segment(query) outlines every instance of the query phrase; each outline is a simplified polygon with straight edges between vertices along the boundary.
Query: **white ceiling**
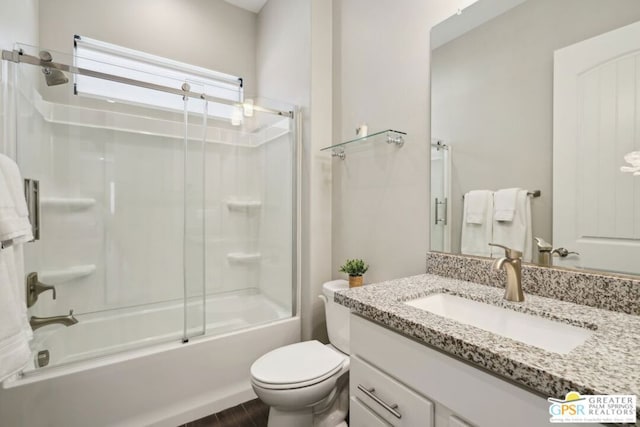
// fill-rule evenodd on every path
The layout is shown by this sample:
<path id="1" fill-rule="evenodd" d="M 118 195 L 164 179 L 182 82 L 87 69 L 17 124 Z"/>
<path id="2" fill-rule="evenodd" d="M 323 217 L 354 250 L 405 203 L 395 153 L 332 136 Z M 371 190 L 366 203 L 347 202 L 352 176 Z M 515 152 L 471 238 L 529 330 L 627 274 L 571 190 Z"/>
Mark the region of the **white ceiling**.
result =
<path id="1" fill-rule="evenodd" d="M 238 7 L 242 8 L 255 13 L 259 13 L 262 8 L 267 1 L 268 0 L 224 0 L 227 2 Z"/>

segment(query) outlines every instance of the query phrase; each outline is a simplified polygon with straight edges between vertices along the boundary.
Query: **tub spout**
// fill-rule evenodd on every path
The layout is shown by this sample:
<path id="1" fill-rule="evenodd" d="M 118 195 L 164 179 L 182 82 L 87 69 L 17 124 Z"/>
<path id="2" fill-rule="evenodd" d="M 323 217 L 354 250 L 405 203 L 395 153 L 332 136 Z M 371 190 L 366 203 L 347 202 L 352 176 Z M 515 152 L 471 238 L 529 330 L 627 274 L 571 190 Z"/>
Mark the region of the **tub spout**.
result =
<path id="1" fill-rule="evenodd" d="M 32 316 L 29 322 L 33 331 L 41 327 L 46 326 L 52 324 L 61 324 L 67 327 L 71 326 L 78 323 L 78 321 L 73 315 L 73 310 L 70 310 L 69 315 L 63 316 L 44 317 L 40 317 Z"/>

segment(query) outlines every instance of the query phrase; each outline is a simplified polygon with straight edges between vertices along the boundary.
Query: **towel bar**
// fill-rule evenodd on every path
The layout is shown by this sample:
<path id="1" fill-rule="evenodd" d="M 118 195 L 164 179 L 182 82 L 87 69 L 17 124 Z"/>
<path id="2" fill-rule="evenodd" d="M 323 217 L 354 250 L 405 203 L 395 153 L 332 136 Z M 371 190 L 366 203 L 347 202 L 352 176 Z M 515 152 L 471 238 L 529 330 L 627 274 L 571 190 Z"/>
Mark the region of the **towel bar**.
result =
<path id="1" fill-rule="evenodd" d="M 541 190 L 532 190 L 534 191 L 529 191 L 528 190 L 527 195 L 532 197 L 533 198 L 537 198 L 541 196 Z M 463 194 L 462 198 L 464 199 L 465 195 Z"/>

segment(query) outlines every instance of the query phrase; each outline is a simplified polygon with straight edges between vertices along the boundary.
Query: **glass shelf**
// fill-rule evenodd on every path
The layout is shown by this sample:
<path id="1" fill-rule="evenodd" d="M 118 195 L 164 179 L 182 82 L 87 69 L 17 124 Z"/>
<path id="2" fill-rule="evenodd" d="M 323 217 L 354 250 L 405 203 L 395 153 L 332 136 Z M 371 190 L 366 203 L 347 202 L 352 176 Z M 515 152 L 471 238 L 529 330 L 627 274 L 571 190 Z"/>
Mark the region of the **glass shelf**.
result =
<path id="1" fill-rule="evenodd" d="M 404 143 L 404 138 L 407 134 L 407 133 L 390 129 L 385 130 L 370 134 L 369 135 L 360 137 L 337 144 L 322 148 L 321 151 L 332 150 L 332 156 L 342 159 L 346 157 L 344 149 L 347 145 L 376 138 L 385 135 L 387 144 L 395 144 L 401 147 Z"/>

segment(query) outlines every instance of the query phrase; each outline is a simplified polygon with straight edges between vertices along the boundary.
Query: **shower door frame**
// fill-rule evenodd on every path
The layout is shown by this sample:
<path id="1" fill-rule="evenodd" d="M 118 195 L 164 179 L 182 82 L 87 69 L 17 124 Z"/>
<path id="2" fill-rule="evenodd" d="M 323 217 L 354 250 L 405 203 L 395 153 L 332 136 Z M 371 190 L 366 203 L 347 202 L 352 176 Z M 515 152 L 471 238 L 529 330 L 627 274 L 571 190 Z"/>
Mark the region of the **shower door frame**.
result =
<path id="1" fill-rule="evenodd" d="M 290 119 L 294 134 L 291 140 L 291 187 L 292 193 L 291 207 L 292 211 L 291 262 L 291 284 L 292 296 L 290 318 L 299 317 L 301 272 L 300 268 L 301 238 L 300 234 L 301 224 L 301 181 L 300 176 L 302 157 L 302 153 L 300 149 L 302 141 L 302 115 L 299 108 L 288 111 L 284 111 L 265 107 L 258 105 L 252 105 L 255 111 L 272 114 Z M 91 77 L 168 93 L 181 96 L 186 100 L 191 98 L 208 102 L 213 102 L 242 108 L 242 103 L 212 96 L 202 93 L 192 91 L 190 85 L 186 82 L 179 88 L 175 88 L 104 73 L 63 63 L 44 61 L 37 57 L 26 54 L 21 50 L 2 50 L 2 60 L 17 64 L 23 63 L 42 67 L 46 67 L 70 73 L 83 75 Z M 204 333 L 193 337 L 183 336 L 183 342 L 188 342 L 189 338 L 207 338 L 206 324 L 204 324 Z M 202 297 L 206 300 L 206 292 Z M 186 331 L 187 325 L 184 325 Z"/>
<path id="2" fill-rule="evenodd" d="M 105 73 L 61 63 L 45 61 L 31 55 L 25 54 L 20 50 L 2 50 L 2 59 L 16 63 L 25 63 L 38 66 L 45 68 L 51 68 L 62 71 L 115 82 L 173 94 L 188 98 L 194 98 L 216 103 L 234 106 L 242 105 L 242 103 L 212 96 L 204 93 L 200 93 L 191 91 L 189 85 L 185 83 L 179 89 Z M 294 119 L 294 111 L 284 111 L 263 107 L 255 104 L 252 108 L 256 111 L 274 114 Z"/>

